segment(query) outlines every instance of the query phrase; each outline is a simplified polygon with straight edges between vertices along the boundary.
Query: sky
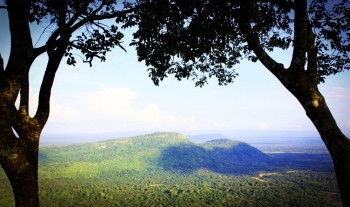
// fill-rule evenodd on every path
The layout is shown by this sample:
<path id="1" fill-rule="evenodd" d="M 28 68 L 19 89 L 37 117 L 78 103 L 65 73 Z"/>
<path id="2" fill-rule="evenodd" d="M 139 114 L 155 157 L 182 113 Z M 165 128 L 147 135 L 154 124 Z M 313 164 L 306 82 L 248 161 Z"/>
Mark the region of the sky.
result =
<path id="1" fill-rule="evenodd" d="M 238 136 L 279 136 L 283 137 L 300 136 L 317 136 L 317 132 L 301 106 L 297 101 L 278 81 L 274 76 L 259 63 L 243 62 L 235 68 L 239 74 L 234 83 L 226 86 L 219 86 L 214 78 L 202 88 L 196 87 L 194 82 L 190 80 L 177 81 L 174 77 L 166 78 L 157 88 L 148 76 L 147 68 L 143 62 L 138 62 L 135 49 L 127 46 L 130 42 L 132 31 L 126 30 L 123 44 L 127 52 L 117 48 L 108 54 L 106 62 L 95 61 L 92 68 L 78 59 L 78 63 L 75 67 L 67 65 L 63 59 L 58 71 L 52 91 L 50 118 L 43 131 L 43 138 L 56 134 L 74 135 L 83 134 L 87 135 L 108 134 L 113 137 L 123 132 L 148 132 L 171 131 L 190 133 L 227 133 Z M 327 102 L 340 128 L 345 134 L 350 135 L 350 72 L 345 72 L 329 77 L 319 87 Z M 47 59 L 44 54 L 34 62 L 30 74 L 30 89 L 31 115 L 35 114 L 38 92 L 46 64 Z M 0 9 L 0 52 L 6 65 L 10 48 L 8 25 L 5 11 Z M 291 51 L 276 51 L 271 55 L 288 67 L 291 55 Z M 33 42 L 37 43 L 42 27 L 35 27 L 33 31 Z"/>

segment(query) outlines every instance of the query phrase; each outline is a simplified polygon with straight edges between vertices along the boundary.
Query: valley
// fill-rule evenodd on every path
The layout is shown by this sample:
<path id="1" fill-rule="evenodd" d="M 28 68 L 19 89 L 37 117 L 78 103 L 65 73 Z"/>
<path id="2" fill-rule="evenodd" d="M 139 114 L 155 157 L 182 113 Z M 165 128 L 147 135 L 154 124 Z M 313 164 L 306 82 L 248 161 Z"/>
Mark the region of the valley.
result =
<path id="1" fill-rule="evenodd" d="M 197 143 L 192 142 L 184 135 L 176 133 L 157 133 L 145 135 L 90 143 L 61 146 L 45 146 L 40 148 L 39 160 L 39 172 L 40 200 L 41 206 L 328 206 L 341 206 L 341 204 L 331 160 L 328 154 L 306 153 L 264 153 L 248 144 L 223 138 Z M 5 207 L 14 206 L 12 193 L 8 182 L 2 170 L 0 170 L 0 204 Z"/>

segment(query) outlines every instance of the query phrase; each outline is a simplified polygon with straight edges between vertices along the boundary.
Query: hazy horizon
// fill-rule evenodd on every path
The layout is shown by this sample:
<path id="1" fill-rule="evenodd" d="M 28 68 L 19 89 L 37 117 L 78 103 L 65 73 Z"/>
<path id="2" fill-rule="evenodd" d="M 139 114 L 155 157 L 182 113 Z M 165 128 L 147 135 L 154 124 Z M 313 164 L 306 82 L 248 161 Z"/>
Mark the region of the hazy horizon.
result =
<path id="1" fill-rule="evenodd" d="M 280 131 L 272 130 L 274 131 L 258 130 L 213 130 L 181 130 L 157 131 L 138 131 L 120 131 L 100 133 L 43 133 L 41 137 L 40 144 L 44 145 L 49 144 L 64 144 L 75 143 L 94 142 L 107 140 L 112 139 L 131 137 L 136 136 L 155 133 L 160 132 L 173 132 L 180 133 L 185 135 L 189 138 L 197 136 L 205 136 L 212 135 L 213 139 L 217 139 L 217 137 L 226 138 L 249 143 L 267 142 L 271 141 L 280 142 L 298 142 L 308 140 L 316 140 L 322 141 L 319 135 L 315 132 L 309 131 L 305 132 L 301 131 Z"/>

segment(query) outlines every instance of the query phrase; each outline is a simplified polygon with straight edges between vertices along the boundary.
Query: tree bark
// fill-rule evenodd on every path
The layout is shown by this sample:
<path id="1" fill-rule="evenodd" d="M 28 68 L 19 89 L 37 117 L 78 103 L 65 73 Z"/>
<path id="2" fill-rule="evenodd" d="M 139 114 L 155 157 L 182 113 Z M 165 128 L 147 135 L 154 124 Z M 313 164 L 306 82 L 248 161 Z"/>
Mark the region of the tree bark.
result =
<path id="1" fill-rule="evenodd" d="M 241 8 L 239 22 L 241 30 L 250 48 L 256 55 L 263 65 L 296 97 L 303 107 L 307 115 L 313 123 L 319 133 L 329 152 L 332 157 L 338 185 L 344 207 L 350 207 L 350 141 L 341 131 L 337 125 L 322 95 L 319 91 L 317 86 L 318 82 L 317 67 L 317 47 L 315 47 L 315 36 L 308 20 L 307 13 L 306 0 L 295 1 L 294 43 L 292 60 L 289 68 L 285 69 L 283 65 L 277 62 L 268 55 L 260 43 L 258 36 L 252 29 L 250 19 L 252 0 L 241 0 Z M 306 64 L 305 54 L 308 58 Z"/>
<path id="2" fill-rule="evenodd" d="M 10 87 L 6 89 L 0 83 L 0 163 L 9 179 L 14 194 L 16 207 L 20 207 L 29 206 L 34 207 L 39 206 L 38 181 L 38 158 L 39 138 L 43 126 L 35 119 L 29 117 L 25 106 L 16 109 L 12 102 L 12 93 L 17 90 Z M 5 79 L 1 79 L 2 82 Z"/>
<path id="3" fill-rule="evenodd" d="M 0 76 L 0 163 L 9 179 L 14 193 L 16 207 L 34 207 L 39 206 L 38 171 L 38 162 L 39 140 L 41 132 L 47 121 L 49 116 L 50 109 L 49 105 L 52 86 L 54 82 L 54 78 L 62 58 L 66 44 L 62 44 L 59 52 L 54 51 L 49 54 L 49 59 L 39 97 L 39 104 L 36 115 L 32 119 L 28 113 L 28 98 L 26 92 L 21 98 L 21 103 L 18 110 L 14 104 L 19 90 L 27 87 L 26 82 L 24 81 L 8 78 L 8 76 Z"/>
<path id="4" fill-rule="evenodd" d="M 0 163 L 10 181 L 14 195 L 16 207 L 32 206 L 34 207 L 39 206 L 38 185 L 38 156 L 39 138 L 42 126 L 35 120 L 17 110 L 12 106 L 4 104 L 5 99 L 0 100 L 1 105 L 0 114 Z M 4 92 L 0 92 L 0 97 L 4 98 Z M 15 130 L 17 134 L 15 134 L 13 130 Z M 23 112 L 27 112 L 24 109 Z"/>
<path id="5" fill-rule="evenodd" d="M 313 123 L 319 133 L 329 152 L 333 160 L 334 168 L 337 180 L 339 190 L 342 198 L 343 206 L 350 206 L 350 141 L 341 131 L 337 125 L 326 103 L 324 98 L 316 86 L 312 87 L 308 87 L 302 84 L 304 87 L 303 89 L 295 87 L 286 87 L 298 100 L 301 104 L 305 110 L 307 115 Z"/>
<path id="6" fill-rule="evenodd" d="M 17 207 L 30 206 L 34 207 L 39 206 L 38 185 L 38 156 L 39 138 L 43 125 L 39 123 L 36 119 L 31 118 L 28 113 L 28 76 L 30 67 L 35 58 L 33 54 L 33 46 L 29 28 L 27 2 L 18 0 L 7 1 L 7 7 L 11 37 L 11 49 L 10 56 L 5 69 L 1 57 L 0 88 L 0 163 L 10 181 L 15 199 L 15 204 Z M 21 94 L 21 102 L 18 110 L 15 106 L 15 102 L 20 92 Z"/>
<path id="7" fill-rule="evenodd" d="M 39 206 L 39 200 L 38 177 L 38 163 L 37 156 L 38 148 L 34 149 L 30 149 L 32 153 L 23 153 L 22 149 L 17 151 L 18 153 L 13 154 L 12 157 L 16 159 L 2 160 L 2 166 L 8 177 L 11 184 L 14 195 L 15 201 L 15 207 L 35 207 Z"/>

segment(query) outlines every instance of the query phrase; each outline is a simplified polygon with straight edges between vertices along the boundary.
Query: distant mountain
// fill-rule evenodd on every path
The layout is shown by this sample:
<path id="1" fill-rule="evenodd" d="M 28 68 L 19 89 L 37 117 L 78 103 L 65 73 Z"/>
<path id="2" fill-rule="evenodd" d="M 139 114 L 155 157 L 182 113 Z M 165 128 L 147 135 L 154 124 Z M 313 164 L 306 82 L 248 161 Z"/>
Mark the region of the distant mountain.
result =
<path id="1" fill-rule="evenodd" d="M 203 142 L 219 139 L 224 139 L 228 138 L 220 134 L 215 133 L 215 134 L 213 133 L 211 134 L 204 134 L 194 135 L 188 136 L 188 139 L 192 141 L 201 143 Z"/>
<path id="2" fill-rule="evenodd" d="M 212 162 L 234 167 L 235 165 L 242 166 L 259 166 L 268 164 L 271 160 L 271 157 L 248 144 L 243 142 L 239 142 L 227 139 L 221 139 L 217 140 L 208 141 L 202 145 L 210 149 Z"/>
<path id="3" fill-rule="evenodd" d="M 86 163 L 86 165 L 93 165 L 102 170 L 114 171 L 123 170 L 139 170 L 154 169 L 172 171 L 189 172 L 200 169 L 207 169 L 215 172 L 224 173 L 247 173 L 265 168 L 270 161 L 270 157 L 253 147 L 245 143 L 224 139 L 214 140 L 199 144 L 189 141 L 185 135 L 176 133 L 156 133 L 142 136 L 131 137 L 92 143 L 80 144 L 57 147 L 41 147 L 39 155 L 40 162 L 44 165 L 51 163 L 63 163 Z"/>
<path id="4" fill-rule="evenodd" d="M 191 143 L 186 145 L 182 145 L 172 146 L 163 151 L 162 155 L 159 160 L 160 165 L 164 167 L 167 170 L 178 170 L 188 172 L 202 168 L 205 168 L 212 171 L 222 173 L 232 173 L 237 174 L 248 173 L 259 170 L 266 169 L 271 162 L 271 158 L 257 149 L 243 142 L 239 142 L 226 139 L 219 139 L 206 142 L 202 144 L 195 144 Z"/>
<path id="5" fill-rule="evenodd" d="M 157 133 L 137 136 L 90 143 L 51 147 L 47 146 L 40 147 L 39 162 L 40 206 L 63 206 L 71 207 L 82 206 L 209 206 L 299 206 L 336 207 L 341 206 L 341 200 L 337 189 L 332 160 L 329 154 L 275 153 L 267 155 L 248 144 L 227 139 L 217 139 L 198 144 L 192 142 L 184 135 L 176 133 Z M 0 165 L 0 207 L 14 206 L 13 194 L 7 178 Z"/>

